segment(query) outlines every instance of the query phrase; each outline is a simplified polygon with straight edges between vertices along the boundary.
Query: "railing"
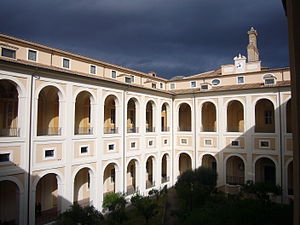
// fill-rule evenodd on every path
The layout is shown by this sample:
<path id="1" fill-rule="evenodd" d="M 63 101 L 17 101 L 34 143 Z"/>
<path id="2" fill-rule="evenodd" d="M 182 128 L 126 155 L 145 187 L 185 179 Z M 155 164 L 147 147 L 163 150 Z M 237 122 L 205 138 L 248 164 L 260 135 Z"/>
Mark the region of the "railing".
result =
<path id="1" fill-rule="evenodd" d="M 61 127 L 49 127 L 47 128 L 38 128 L 37 135 L 40 136 L 48 136 L 61 135 Z"/>
<path id="2" fill-rule="evenodd" d="M 170 127 L 163 127 L 165 126 L 161 127 L 161 131 L 164 132 L 169 132 L 170 131 Z"/>
<path id="3" fill-rule="evenodd" d="M 180 126 L 179 128 L 178 126 L 178 131 L 191 131 L 191 127 L 184 127 Z"/>
<path id="4" fill-rule="evenodd" d="M 104 127 L 104 134 L 117 134 L 118 132 L 118 127 Z"/>
<path id="5" fill-rule="evenodd" d="M 79 128 L 75 128 L 75 135 L 86 135 L 93 134 L 93 128 L 91 127 L 77 127 Z"/>
<path id="6" fill-rule="evenodd" d="M 20 135 L 20 128 L 0 128 L 0 137 L 19 137 Z"/>
<path id="7" fill-rule="evenodd" d="M 170 181 L 170 177 L 168 176 L 162 176 L 161 181 L 161 183 L 165 183 Z"/>
<path id="8" fill-rule="evenodd" d="M 139 128 L 137 127 L 133 127 L 131 128 L 127 127 L 127 133 L 138 133 L 139 132 Z"/>
<path id="9" fill-rule="evenodd" d="M 146 132 L 155 132 L 155 127 L 146 127 Z"/>
<path id="10" fill-rule="evenodd" d="M 155 186 L 155 182 L 153 180 L 152 182 L 148 180 L 146 182 L 146 189 L 147 189 L 151 188 Z"/>
<path id="11" fill-rule="evenodd" d="M 36 225 L 40 225 L 47 224 L 56 220 L 59 213 L 57 207 L 56 207 L 43 211 L 42 212 L 36 209 L 36 219 L 35 223 Z"/>
<path id="12" fill-rule="evenodd" d="M 234 176 L 226 176 L 226 183 L 232 185 L 243 185 L 244 183 L 244 177 Z"/>
<path id="13" fill-rule="evenodd" d="M 216 132 L 216 128 L 214 127 L 203 127 L 202 130 L 202 132 Z"/>
<path id="14" fill-rule="evenodd" d="M 228 126 L 227 128 L 227 132 L 243 132 L 243 128 L 238 126 Z"/>

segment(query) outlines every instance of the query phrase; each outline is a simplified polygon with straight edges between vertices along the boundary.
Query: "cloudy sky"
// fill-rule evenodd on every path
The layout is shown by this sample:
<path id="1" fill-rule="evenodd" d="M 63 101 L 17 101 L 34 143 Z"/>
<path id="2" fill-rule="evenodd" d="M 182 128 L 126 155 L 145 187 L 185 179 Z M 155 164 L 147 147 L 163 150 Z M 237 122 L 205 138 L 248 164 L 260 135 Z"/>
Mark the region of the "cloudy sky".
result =
<path id="1" fill-rule="evenodd" d="M 246 54 L 246 48 L 248 41 L 247 31 L 253 26 L 259 31 L 258 45 L 263 65 L 272 68 L 288 66 L 287 23 L 280 0 L 189 0 L 0 0 L 0 32 L 83 55 L 144 72 L 155 71 L 160 76 L 168 78 L 178 75 L 187 76 L 215 69 L 224 64 L 232 63 L 232 58 L 239 53 Z"/>

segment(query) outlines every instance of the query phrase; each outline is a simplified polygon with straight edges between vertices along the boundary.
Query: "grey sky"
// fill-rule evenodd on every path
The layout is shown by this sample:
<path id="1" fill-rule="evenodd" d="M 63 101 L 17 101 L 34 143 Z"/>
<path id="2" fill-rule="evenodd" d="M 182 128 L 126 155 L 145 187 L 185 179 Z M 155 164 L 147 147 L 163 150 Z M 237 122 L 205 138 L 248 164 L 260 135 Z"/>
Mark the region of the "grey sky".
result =
<path id="1" fill-rule="evenodd" d="M 218 68 L 220 65 L 232 63 L 232 58 L 239 53 L 246 54 L 246 48 L 248 41 L 247 32 L 252 25 L 259 31 L 258 45 L 263 65 L 273 68 L 288 66 L 287 25 L 282 6 L 280 0 L 254 0 L 250 1 L 242 0 L 228 0 L 224 1 L 216 0 L 0 0 L 0 32 L 76 53 L 145 72 L 154 71 L 160 76 L 168 78 L 177 75 L 190 75 Z"/>

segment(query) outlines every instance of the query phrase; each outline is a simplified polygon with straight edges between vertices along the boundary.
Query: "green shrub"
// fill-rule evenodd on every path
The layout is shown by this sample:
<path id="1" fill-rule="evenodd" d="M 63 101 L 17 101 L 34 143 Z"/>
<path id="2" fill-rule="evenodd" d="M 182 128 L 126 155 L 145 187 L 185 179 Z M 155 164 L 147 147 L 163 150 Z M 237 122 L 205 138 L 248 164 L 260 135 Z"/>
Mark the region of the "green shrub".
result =
<path id="1" fill-rule="evenodd" d="M 100 225 L 104 219 L 102 214 L 98 211 L 92 206 L 90 206 L 82 207 L 77 204 L 73 204 L 68 210 L 63 213 L 60 214 L 57 220 L 56 225 L 72 225 L 76 224 L 87 225 Z"/>

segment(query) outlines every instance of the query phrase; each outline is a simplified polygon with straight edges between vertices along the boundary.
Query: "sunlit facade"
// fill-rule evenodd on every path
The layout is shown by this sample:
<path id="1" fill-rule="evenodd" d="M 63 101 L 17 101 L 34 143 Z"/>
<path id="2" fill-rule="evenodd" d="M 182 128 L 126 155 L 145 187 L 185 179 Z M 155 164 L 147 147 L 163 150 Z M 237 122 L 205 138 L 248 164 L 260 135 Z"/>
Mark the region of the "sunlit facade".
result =
<path id="1" fill-rule="evenodd" d="M 290 73 L 289 68 L 269 69 L 261 66 L 257 44 L 257 32 L 252 28 L 248 33 L 247 57 L 240 55 L 236 56 L 232 65 L 223 65 L 219 69 L 187 77 L 176 77 L 169 80 L 158 77 L 152 72 L 148 74 L 41 45 L 5 35 L 0 36 L 0 221 L 14 221 L 18 224 L 45 224 L 51 221 L 71 204 L 93 205 L 100 210 L 105 193 L 121 192 L 129 196 L 136 192 L 147 194 L 149 190 L 173 186 L 176 182 L 178 175 L 189 169 L 205 166 L 217 171 L 218 175 L 218 187 L 228 192 L 237 189 L 248 180 L 259 182 L 270 182 L 281 185 L 284 191 L 282 201 L 287 202 L 293 197 L 293 159 L 292 154 Z"/>

